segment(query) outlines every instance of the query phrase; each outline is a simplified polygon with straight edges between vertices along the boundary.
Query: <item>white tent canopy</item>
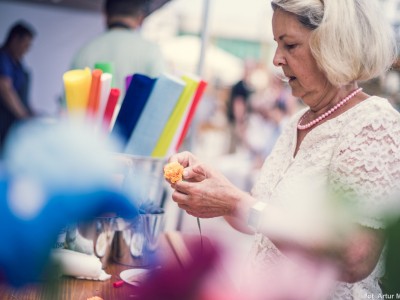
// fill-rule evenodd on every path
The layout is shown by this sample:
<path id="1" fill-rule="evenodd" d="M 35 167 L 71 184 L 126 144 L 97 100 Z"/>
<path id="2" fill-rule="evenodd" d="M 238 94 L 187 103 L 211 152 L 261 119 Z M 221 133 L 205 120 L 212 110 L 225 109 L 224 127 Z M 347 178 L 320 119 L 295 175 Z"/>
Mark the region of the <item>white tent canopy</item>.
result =
<path id="1" fill-rule="evenodd" d="M 263 0 L 209 0 L 209 7 L 208 24 L 210 37 L 216 36 L 230 38 L 247 40 L 272 41 L 272 31 L 271 26 L 272 10 L 269 1 Z M 148 17 L 146 21 L 146 26 L 156 27 L 160 38 L 164 36 L 180 30 L 185 32 L 198 33 L 202 33 L 202 16 L 205 0 L 173 0 L 168 3 Z"/>
<path id="2" fill-rule="evenodd" d="M 217 82 L 227 85 L 231 85 L 240 79 L 243 73 L 243 62 L 235 56 L 213 45 L 206 45 L 203 70 L 203 78 L 209 81 Z M 177 72 L 183 72 L 196 73 L 197 68 L 200 55 L 201 45 L 201 41 L 198 37 L 192 36 L 181 36 L 166 40 L 161 43 L 161 49 L 170 67 Z"/>
<path id="3" fill-rule="evenodd" d="M 220 37 L 253 41 L 272 41 L 271 17 L 272 10 L 268 1 L 260 0 L 173 0 L 149 16 L 143 26 L 143 31 L 147 36 L 161 44 L 168 62 L 175 69 L 196 73 L 209 80 L 219 80 L 223 83 L 231 84 L 241 77 L 243 69 L 242 63 L 239 59 L 225 51 L 214 46 L 208 46 L 209 38 Z M 202 39 L 176 36 L 182 32 L 192 33 L 201 35 Z"/>

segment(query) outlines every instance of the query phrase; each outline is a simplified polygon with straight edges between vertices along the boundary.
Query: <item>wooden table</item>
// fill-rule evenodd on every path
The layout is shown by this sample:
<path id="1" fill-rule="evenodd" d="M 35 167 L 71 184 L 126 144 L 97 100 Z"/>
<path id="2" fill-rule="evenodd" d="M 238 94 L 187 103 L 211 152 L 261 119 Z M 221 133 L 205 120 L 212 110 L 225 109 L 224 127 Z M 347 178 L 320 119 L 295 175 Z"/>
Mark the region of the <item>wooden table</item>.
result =
<path id="1" fill-rule="evenodd" d="M 0 295 L 0 299 L 9 300 L 40 300 L 49 299 L 56 300 L 60 299 L 65 300 L 85 300 L 94 296 L 98 296 L 104 299 L 134 299 L 135 287 L 125 284 L 118 288 L 113 288 L 113 282 L 120 280 L 119 276 L 120 272 L 131 267 L 111 263 L 106 269 L 107 273 L 112 274 L 112 278 L 110 280 L 102 281 L 96 281 L 76 279 L 69 277 L 64 277 L 57 281 L 44 283 L 32 284 L 23 288 L 16 290 L 6 286 L 1 286 Z"/>
<path id="2" fill-rule="evenodd" d="M 47 282 L 36 283 L 19 289 L 14 289 L 5 285 L 0 285 L 0 300 L 81 300 L 85 300 L 91 297 L 98 296 L 105 300 L 124 299 L 136 299 L 135 292 L 136 287 L 126 283 L 119 287 L 114 287 L 113 283 L 122 279 L 118 275 L 124 270 L 131 269 L 135 267 L 110 262 L 105 269 L 107 273 L 112 275 L 111 279 L 104 281 L 97 281 L 77 279 L 70 277 L 62 277 L 53 283 Z M 187 249 L 184 244 L 194 236 L 183 236 L 176 232 L 171 232 L 163 235 L 160 242 L 159 253 L 163 258 L 168 260 L 168 264 L 182 265 L 189 259 Z"/>

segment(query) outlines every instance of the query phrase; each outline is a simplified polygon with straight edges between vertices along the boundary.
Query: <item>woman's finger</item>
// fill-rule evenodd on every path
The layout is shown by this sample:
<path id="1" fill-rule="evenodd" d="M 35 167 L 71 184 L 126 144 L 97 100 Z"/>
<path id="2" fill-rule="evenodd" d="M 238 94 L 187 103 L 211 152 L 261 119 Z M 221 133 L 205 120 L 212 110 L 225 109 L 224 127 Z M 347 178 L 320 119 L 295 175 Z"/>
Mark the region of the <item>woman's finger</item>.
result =
<path id="1" fill-rule="evenodd" d="M 188 202 L 189 196 L 189 195 L 180 191 L 176 189 L 172 194 L 172 200 L 179 204 L 182 203 Z"/>
<path id="2" fill-rule="evenodd" d="M 192 185 L 196 183 L 194 183 L 187 181 L 177 181 L 173 186 L 174 190 L 183 194 L 189 195 L 192 194 Z"/>
<path id="3" fill-rule="evenodd" d="M 199 164 L 197 165 L 193 165 L 195 166 L 185 168 L 183 172 L 183 178 L 188 181 L 193 182 L 199 182 L 204 180 L 208 177 L 207 175 L 207 171 L 204 165 L 203 164 Z"/>
<path id="4" fill-rule="evenodd" d="M 195 217 L 199 217 L 199 215 L 195 213 L 195 212 L 190 210 L 186 210 L 186 212 L 190 215 Z"/>
<path id="5" fill-rule="evenodd" d="M 197 159 L 191 152 L 185 151 L 173 155 L 169 158 L 169 162 L 171 162 L 175 161 L 181 164 L 182 166 L 187 167 L 197 163 Z"/>
<path id="6" fill-rule="evenodd" d="M 179 203 L 178 206 L 180 208 L 186 211 L 189 209 L 190 209 L 188 205 L 183 203 Z"/>

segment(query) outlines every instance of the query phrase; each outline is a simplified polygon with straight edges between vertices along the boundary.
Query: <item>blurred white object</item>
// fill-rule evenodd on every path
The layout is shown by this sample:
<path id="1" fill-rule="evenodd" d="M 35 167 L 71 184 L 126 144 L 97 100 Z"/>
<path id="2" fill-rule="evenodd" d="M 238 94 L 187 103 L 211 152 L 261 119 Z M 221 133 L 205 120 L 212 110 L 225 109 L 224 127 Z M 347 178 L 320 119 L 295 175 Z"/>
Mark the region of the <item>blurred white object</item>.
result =
<path id="1" fill-rule="evenodd" d="M 59 263 L 62 269 L 62 275 L 72 276 L 81 279 L 98 280 L 102 281 L 110 279 L 111 275 L 107 274 L 102 268 L 102 264 L 99 258 L 93 255 L 89 255 L 81 253 L 66 249 L 56 249 L 52 251 L 51 256 L 54 262 Z"/>
<path id="2" fill-rule="evenodd" d="M 111 185 L 110 175 L 114 168 L 110 153 L 117 148 L 117 143 L 94 133 L 90 124 L 77 120 L 47 120 L 37 119 L 25 123 L 17 127 L 11 132 L 6 144 L 4 156 L 4 164 L 13 179 L 10 200 L 10 205 L 16 215 L 25 218 L 33 218 L 46 203 L 45 199 L 50 195 L 66 191 L 86 190 L 98 187 L 106 187 Z"/>
<path id="3" fill-rule="evenodd" d="M 49 122 L 38 119 L 24 123 L 13 131 L 6 146 L 4 158 L 5 164 L 12 176 L 34 178 L 38 183 L 43 185 L 48 191 L 61 190 L 85 189 L 97 186 L 109 186 L 110 175 L 113 169 L 113 165 L 110 152 L 117 150 L 117 144 L 104 136 L 96 135 L 89 123 L 73 119 L 68 119 Z"/>
<path id="4" fill-rule="evenodd" d="M 147 278 L 148 272 L 149 274 L 149 269 L 141 269 L 136 268 L 132 269 L 129 269 L 125 270 L 120 273 L 120 278 L 125 282 L 131 285 L 137 286 L 138 285 Z"/>
<path id="5" fill-rule="evenodd" d="M 398 72 L 393 71 L 389 71 L 383 81 L 384 89 L 387 93 L 391 94 L 395 94 L 399 92 L 400 90 L 400 76 Z"/>

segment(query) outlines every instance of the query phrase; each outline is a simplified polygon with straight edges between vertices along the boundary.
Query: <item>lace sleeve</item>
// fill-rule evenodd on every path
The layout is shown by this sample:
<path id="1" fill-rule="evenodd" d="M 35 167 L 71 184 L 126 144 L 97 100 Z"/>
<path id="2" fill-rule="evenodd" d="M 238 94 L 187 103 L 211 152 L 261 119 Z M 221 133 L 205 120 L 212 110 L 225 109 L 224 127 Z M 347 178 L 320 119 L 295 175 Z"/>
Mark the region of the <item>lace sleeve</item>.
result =
<path id="1" fill-rule="evenodd" d="M 376 110 L 367 112 L 361 116 L 358 116 L 348 123 L 338 146 L 333 155 L 330 173 L 330 180 L 335 191 L 355 209 L 354 221 L 362 225 L 378 229 L 385 227 L 385 213 L 393 209 L 393 205 L 399 206 L 400 195 L 398 192 L 400 184 L 400 118 L 398 113 L 393 109 L 381 108 Z"/>

